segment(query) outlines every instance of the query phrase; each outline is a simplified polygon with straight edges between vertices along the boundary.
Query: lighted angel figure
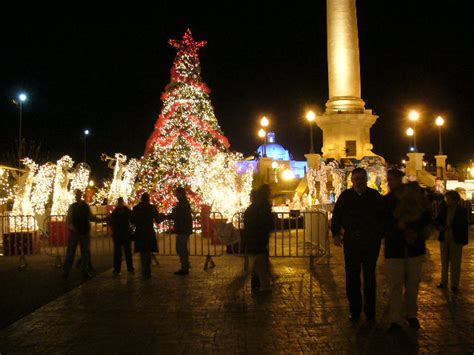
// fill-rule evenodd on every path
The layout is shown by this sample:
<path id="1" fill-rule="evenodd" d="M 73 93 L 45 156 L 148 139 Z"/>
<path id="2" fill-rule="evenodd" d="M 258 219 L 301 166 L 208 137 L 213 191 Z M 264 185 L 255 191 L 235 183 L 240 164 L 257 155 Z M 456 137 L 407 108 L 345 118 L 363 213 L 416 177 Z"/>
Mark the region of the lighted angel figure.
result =
<path id="1" fill-rule="evenodd" d="M 19 178 L 14 201 L 12 213 L 14 215 L 33 215 L 34 213 L 31 201 L 31 193 L 35 179 L 34 179 L 38 166 L 34 161 L 28 158 L 24 158 L 22 161 L 26 168 L 26 171 Z"/>
<path id="2" fill-rule="evenodd" d="M 74 176 L 71 170 L 73 166 L 74 162 L 71 157 L 66 155 L 57 161 L 56 168 L 56 175 L 54 180 L 53 191 L 53 202 L 51 211 L 51 215 L 55 216 L 59 215 L 63 215 L 66 213 L 69 206 L 72 201 L 72 195 L 69 190 L 68 187 L 70 181 Z"/>

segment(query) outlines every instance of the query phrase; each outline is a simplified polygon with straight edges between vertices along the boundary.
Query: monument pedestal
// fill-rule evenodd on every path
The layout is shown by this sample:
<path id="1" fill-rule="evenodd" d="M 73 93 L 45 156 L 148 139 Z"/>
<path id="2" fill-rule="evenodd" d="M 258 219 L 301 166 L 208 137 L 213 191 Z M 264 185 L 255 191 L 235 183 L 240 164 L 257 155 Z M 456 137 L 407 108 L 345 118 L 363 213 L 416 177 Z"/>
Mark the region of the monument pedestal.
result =
<path id="1" fill-rule="evenodd" d="M 372 110 L 365 110 L 362 112 L 327 112 L 320 116 L 317 116 L 315 122 L 323 130 L 323 145 L 322 150 L 324 158 L 333 158 L 339 160 L 342 158 L 351 158 L 360 159 L 365 156 L 377 156 L 372 151 L 373 146 L 370 141 L 370 128 L 375 122 L 378 116 L 372 114 Z"/>
<path id="2" fill-rule="evenodd" d="M 446 165 L 447 155 L 436 155 L 435 157 L 436 161 L 437 173 L 437 178 L 444 180 L 446 179 Z"/>

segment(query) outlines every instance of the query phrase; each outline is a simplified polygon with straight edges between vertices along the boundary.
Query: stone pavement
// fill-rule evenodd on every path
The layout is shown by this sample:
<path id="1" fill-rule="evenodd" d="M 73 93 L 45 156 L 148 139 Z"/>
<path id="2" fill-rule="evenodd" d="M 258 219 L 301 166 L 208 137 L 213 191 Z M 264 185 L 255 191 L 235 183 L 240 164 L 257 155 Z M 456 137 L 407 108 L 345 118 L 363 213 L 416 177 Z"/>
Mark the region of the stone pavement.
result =
<path id="1" fill-rule="evenodd" d="M 419 316 L 422 329 L 417 332 L 406 327 L 399 335 L 387 335 L 387 308 L 383 272 L 383 256 L 380 257 L 377 324 L 370 324 L 363 321 L 355 325 L 347 320 L 348 310 L 344 287 L 344 276 L 341 249 L 335 249 L 329 265 L 317 264 L 313 272 L 308 269 L 308 259 L 272 258 L 274 273 L 277 277 L 272 293 L 252 294 L 248 278 L 243 272 L 243 258 L 238 256 L 215 258 L 216 268 L 206 272 L 201 269 L 205 259 L 191 258 L 193 268 L 188 276 L 176 276 L 172 273 L 179 265 L 176 257 L 160 257 L 160 265 L 153 267 L 153 279 L 143 280 L 139 274 L 114 277 L 110 270 L 53 301 L 8 327 L 0 331 L 0 354 L 118 354 L 235 353 L 312 353 L 386 354 L 425 353 L 472 353 L 474 349 L 474 247 L 472 243 L 464 249 L 464 256 L 461 289 L 457 294 L 436 289 L 440 270 L 438 242 L 429 240 L 430 253 L 426 259 L 419 301 Z"/>

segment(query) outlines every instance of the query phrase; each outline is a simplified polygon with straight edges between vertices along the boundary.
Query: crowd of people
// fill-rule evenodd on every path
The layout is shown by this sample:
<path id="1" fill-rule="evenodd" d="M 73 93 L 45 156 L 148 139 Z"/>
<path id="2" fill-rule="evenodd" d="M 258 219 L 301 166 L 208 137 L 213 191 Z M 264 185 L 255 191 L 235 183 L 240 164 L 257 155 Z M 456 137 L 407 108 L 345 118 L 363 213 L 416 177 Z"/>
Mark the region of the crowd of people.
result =
<path id="1" fill-rule="evenodd" d="M 335 246 L 343 246 L 346 275 L 346 290 L 350 311 L 349 318 L 356 323 L 361 316 L 363 303 L 365 316 L 368 321 L 374 320 L 376 313 L 376 267 L 382 240 L 384 240 L 385 274 L 388 285 L 390 314 L 390 333 L 400 329 L 404 318 L 413 329 L 419 329 L 420 325 L 417 315 L 418 309 L 417 304 L 419 287 L 422 274 L 422 265 L 426 250 L 426 240 L 433 234 L 439 234 L 442 261 L 442 278 L 438 288 L 446 288 L 448 284 L 448 268 L 451 274 L 451 291 L 457 292 L 459 287 L 462 247 L 468 243 L 468 212 L 460 203 L 460 195 L 455 191 L 446 192 L 446 201 L 441 202 L 439 213 L 434 216 L 429 193 L 415 182 L 403 183 L 404 172 L 394 168 L 386 172 L 389 192 L 385 197 L 367 186 L 367 172 L 361 168 L 355 168 L 352 173 L 351 179 L 353 186 L 342 193 L 334 207 L 331 228 Z M 363 276 L 363 296 L 362 298 L 360 272 Z M 402 315 L 403 300 L 405 304 L 405 314 Z"/>
<path id="2" fill-rule="evenodd" d="M 81 252 L 81 260 L 80 264 L 82 273 L 85 278 L 92 278 L 92 271 L 90 245 L 90 221 L 107 222 L 111 226 L 114 249 L 113 268 L 114 275 L 120 274 L 122 262 L 122 250 L 124 254 L 128 272 L 132 273 L 136 270 L 133 265 L 131 244 L 134 240 L 135 252 L 140 254 L 142 276 L 147 279 L 151 277 L 151 261 L 154 253 L 158 252 L 156 235 L 154 224 L 159 224 L 166 220 L 172 220 L 176 237 L 176 250 L 179 256 L 181 267 L 175 274 L 180 276 L 189 274 L 188 240 L 192 230 L 192 214 L 190 205 L 186 195 L 186 190 L 182 187 L 177 187 L 175 191 L 177 202 L 170 214 L 159 213 L 156 207 L 150 203 L 150 197 L 148 193 L 143 193 L 139 203 L 131 209 L 125 205 L 122 197 L 118 197 L 117 204 L 109 217 L 99 218 L 92 214 L 90 207 L 82 198 L 82 193 L 79 189 L 75 191 L 75 202 L 69 206 L 66 223 L 70 232 L 65 261 L 63 267 L 63 278 L 68 278 L 73 264 L 78 244 Z"/>
<path id="3" fill-rule="evenodd" d="M 404 319 L 415 329 L 420 329 L 417 303 L 423 260 L 426 253 L 426 239 L 437 233 L 440 244 L 442 272 L 438 288 L 447 288 L 449 283 L 452 291 L 456 293 L 459 289 L 463 245 L 468 244 L 468 213 L 461 203 L 460 195 L 455 191 L 448 191 L 434 215 L 429 194 L 415 182 L 403 183 L 404 173 L 396 168 L 387 171 L 389 193 L 383 196 L 377 191 L 367 186 L 367 172 L 361 168 L 355 168 L 351 175 L 352 187 L 342 192 L 335 204 L 332 216 L 331 231 L 335 246 L 343 248 L 345 267 L 346 293 L 349 305 L 349 320 L 358 322 L 363 311 L 368 322 L 376 319 L 376 271 L 382 240 L 384 245 L 385 271 L 389 295 L 390 332 L 400 329 Z M 174 274 L 185 275 L 189 274 L 188 239 L 193 230 L 191 209 L 184 187 L 179 187 L 174 191 L 178 202 L 169 214 L 158 213 L 156 206 L 151 204 L 149 194 L 143 193 L 141 200 L 131 211 L 120 197 L 111 215 L 101 220 L 92 214 L 90 208 L 82 199 L 81 191 L 76 191 L 76 202 L 69 207 L 66 221 L 71 232 L 64 267 L 64 277 L 68 276 L 72 266 L 77 246 L 81 249 L 81 268 L 85 277 L 90 277 L 90 221 L 106 221 L 111 225 L 114 247 L 113 274 L 120 274 L 123 250 L 128 272 L 134 272 L 131 245 L 132 237 L 131 226 L 134 230 L 135 251 L 140 253 L 141 271 L 144 278 L 151 278 L 151 259 L 158 250 L 154 224 L 169 220 L 173 220 L 176 237 L 176 250 L 182 267 Z M 241 240 L 252 265 L 251 288 L 262 292 L 271 291 L 272 276 L 268 254 L 269 235 L 274 226 L 274 221 L 270 199 L 272 192 L 267 184 L 251 192 L 251 203 L 243 215 L 244 228 Z M 405 302 L 405 314 L 401 313 Z"/>

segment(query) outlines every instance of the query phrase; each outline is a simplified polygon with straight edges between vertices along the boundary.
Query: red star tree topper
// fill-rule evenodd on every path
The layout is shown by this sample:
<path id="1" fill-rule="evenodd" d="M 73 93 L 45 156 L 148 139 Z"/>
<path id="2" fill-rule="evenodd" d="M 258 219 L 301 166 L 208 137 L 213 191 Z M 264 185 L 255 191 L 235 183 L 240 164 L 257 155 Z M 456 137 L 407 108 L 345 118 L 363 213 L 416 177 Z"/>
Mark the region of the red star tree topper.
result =
<path id="1" fill-rule="evenodd" d="M 136 188 L 137 197 L 144 192 L 149 192 L 153 202 L 167 211 L 174 203 L 173 189 L 177 186 L 183 186 L 187 188 L 193 205 L 198 206 L 202 200 L 199 195 L 190 190 L 190 180 L 193 176 L 193 165 L 190 160 L 194 153 L 210 156 L 229 148 L 229 142 L 222 132 L 215 116 L 209 95 L 210 91 L 206 84 L 202 82 L 198 52 L 206 43 L 205 41 L 195 41 L 189 28 L 181 40 L 170 40 L 169 43 L 178 50 L 175 60 L 171 69 L 171 80 L 162 95 L 163 107 L 155 125 L 154 130 L 147 142 Z"/>

